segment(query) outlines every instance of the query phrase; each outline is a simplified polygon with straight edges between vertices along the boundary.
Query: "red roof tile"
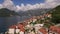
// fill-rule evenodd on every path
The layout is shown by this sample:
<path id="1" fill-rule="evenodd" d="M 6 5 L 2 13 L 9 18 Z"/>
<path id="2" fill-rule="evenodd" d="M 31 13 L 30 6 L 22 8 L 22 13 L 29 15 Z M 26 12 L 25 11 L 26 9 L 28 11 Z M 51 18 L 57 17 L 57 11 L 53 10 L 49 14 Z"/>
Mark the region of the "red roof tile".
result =
<path id="1" fill-rule="evenodd" d="M 42 28 L 38 30 L 44 34 L 47 34 L 47 32 L 45 28 Z"/>

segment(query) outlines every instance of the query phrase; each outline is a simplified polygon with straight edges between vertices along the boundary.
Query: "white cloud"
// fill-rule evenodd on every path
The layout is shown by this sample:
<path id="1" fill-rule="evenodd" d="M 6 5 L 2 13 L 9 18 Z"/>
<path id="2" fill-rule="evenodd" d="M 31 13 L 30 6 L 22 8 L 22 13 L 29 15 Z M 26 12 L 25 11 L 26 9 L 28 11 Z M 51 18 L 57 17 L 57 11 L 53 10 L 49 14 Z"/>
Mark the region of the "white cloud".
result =
<path id="1" fill-rule="evenodd" d="M 53 8 L 57 6 L 58 5 L 60 5 L 60 0 L 45 0 L 45 2 L 43 3 L 38 4 L 38 3 L 34 5 L 28 4 L 25 6 L 24 6 L 24 4 L 20 4 L 22 5 L 18 7 L 20 7 L 20 10 L 25 10 L 23 11 L 28 10 L 33 10 L 31 9 L 35 10 L 33 9 L 44 8 Z M 23 6 L 25 7 L 21 7 Z"/>
<path id="2" fill-rule="evenodd" d="M 3 8 L 7 8 L 11 10 L 15 10 L 16 8 L 14 4 L 11 0 L 4 0 L 3 4 L 2 2 L 0 9 L 2 6 Z"/>
<path id="3" fill-rule="evenodd" d="M 45 0 L 45 6 L 48 8 L 53 8 L 57 6 L 58 5 L 60 5 L 60 0 Z"/>
<path id="4" fill-rule="evenodd" d="M 33 5 L 29 4 L 23 5 L 25 4 L 21 3 L 21 6 L 17 5 L 15 6 L 13 2 L 10 0 L 4 0 L 4 1 L 1 5 L 0 3 L 0 8 L 7 8 L 11 10 L 20 11 L 32 10 L 36 9 L 45 8 L 53 8 L 57 6 L 58 5 L 60 5 L 60 0 L 45 0 L 45 2 L 43 3 L 37 3 Z"/>
<path id="5" fill-rule="evenodd" d="M 3 8 L 2 4 L 0 4 L 0 9 Z"/>
<path id="6" fill-rule="evenodd" d="M 57 6 L 58 5 L 60 5 L 60 0 L 46 0 L 45 3 L 48 7 L 49 5 L 49 8 L 53 8 Z"/>
<path id="7" fill-rule="evenodd" d="M 17 6 L 16 11 L 18 10 L 19 11 L 20 10 L 20 6 L 18 5 L 17 4 L 16 8 Z"/>

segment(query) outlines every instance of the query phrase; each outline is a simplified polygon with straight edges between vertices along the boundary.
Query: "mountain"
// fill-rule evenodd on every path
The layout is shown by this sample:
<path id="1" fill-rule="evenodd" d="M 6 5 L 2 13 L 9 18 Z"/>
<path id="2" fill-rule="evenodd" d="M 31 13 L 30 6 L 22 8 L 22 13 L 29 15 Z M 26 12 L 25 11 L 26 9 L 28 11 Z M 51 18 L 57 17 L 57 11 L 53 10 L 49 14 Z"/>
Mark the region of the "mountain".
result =
<path id="1" fill-rule="evenodd" d="M 6 8 L 2 8 L 1 10 L 0 8 L 0 17 L 7 17 L 12 16 L 19 15 L 17 12 L 13 11 L 10 10 Z"/>
<path id="2" fill-rule="evenodd" d="M 23 11 L 19 11 L 18 14 L 20 14 L 22 16 L 38 16 L 43 14 L 49 11 L 50 10 L 52 9 L 35 9 L 37 10 L 33 10 Z"/>

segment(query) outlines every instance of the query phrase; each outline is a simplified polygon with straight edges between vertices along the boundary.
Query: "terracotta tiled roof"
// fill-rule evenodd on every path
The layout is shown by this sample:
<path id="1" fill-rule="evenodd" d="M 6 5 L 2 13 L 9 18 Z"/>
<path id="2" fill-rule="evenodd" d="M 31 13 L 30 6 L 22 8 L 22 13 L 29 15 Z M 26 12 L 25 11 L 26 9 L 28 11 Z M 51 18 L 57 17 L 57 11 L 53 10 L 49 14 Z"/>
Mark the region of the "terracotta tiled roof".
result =
<path id="1" fill-rule="evenodd" d="M 47 34 L 47 32 L 45 28 L 42 28 L 38 30 L 44 34 Z"/>
<path id="2" fill-rule="evenodd" d="M 19 24 L 18 23 L 18 28 L 21 29 L 19 30 L 24 32 L 25 31 L 24 26 L 25 25 Z"/>
<path id="3" fill-rule="evenodd" d="M 17 25 L 13 25 L 8 28 L 14 28 L 15 30 L 16 26 Z"/>
<path id="4" fill-rule="evenodd" d="M 50 29 L 51 31 L 56 32 L 59 34 L 60 34 L 60 27 L 55 26 L 51 26 Z"/>

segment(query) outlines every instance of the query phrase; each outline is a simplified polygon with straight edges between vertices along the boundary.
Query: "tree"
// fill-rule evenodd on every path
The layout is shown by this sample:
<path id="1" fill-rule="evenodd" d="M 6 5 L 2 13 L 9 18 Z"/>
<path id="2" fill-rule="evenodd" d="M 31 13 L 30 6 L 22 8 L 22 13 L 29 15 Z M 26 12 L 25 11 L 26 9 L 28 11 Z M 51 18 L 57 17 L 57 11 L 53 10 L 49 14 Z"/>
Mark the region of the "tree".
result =
<path id="1" fill-rule="evenodd" d="M 52 22 L 56 24 L 60 23 L 60 5 L 56 7 L 52 10 Z"/>
<path id="2" fill-rule="evenodd" d="M 12 11 L 6 8 L 2 8 L 1 10 L 0 8 L 0 17 L 8 17 L 12 15 L 12 16 L 16 15 L 20 15 L 17 13 L 18 12 Z"/>

